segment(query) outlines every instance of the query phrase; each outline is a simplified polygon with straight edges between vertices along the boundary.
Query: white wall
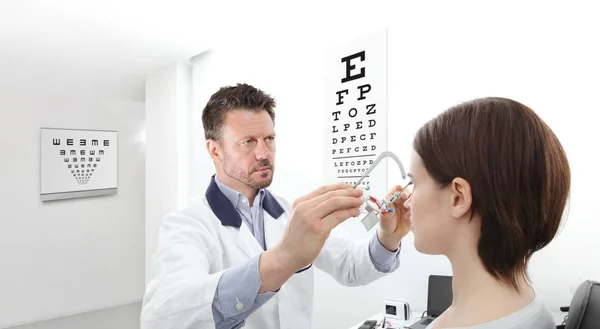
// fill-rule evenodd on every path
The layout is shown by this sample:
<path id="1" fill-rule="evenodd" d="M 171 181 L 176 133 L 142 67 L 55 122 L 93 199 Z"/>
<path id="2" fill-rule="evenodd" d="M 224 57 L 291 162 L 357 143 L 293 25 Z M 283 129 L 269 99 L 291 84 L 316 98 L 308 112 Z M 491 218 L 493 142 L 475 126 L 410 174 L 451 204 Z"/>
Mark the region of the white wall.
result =
<path id="1" fill-rule="evenodd" d="M 292 199 L 322 184 L 323 65 L 321 55 L 328 47 L 383 27 L 389 28 L 389 148 L 408 163 L 413 134 L 424 122 L 455 103 L 483 96 L 502 96 L 514 98 L 532 107 L 554 130 L 567 150 L 572 170 L 572 199 L 566 225 L 554 242 L 534 256 L 530 268 L 531 278 L 553 312 L 569 304 L 573 287 L 584 278 L 600 279 L 600 262 L 581 256 L 600 249 L 600 225 L 596 219 L 600 210 L 595 191 L 600 181 L 595 168 L 596 121 L 592 119 L 600 107 L 597 96 L 600 52 L 595 42 L 600 25 L 591 14 L 593 10 L 576 5 L 567 8 L 548 4 L 511 6 L 508 2 L 497 7 L 479 3 L 440 3 L 435 8 L 425 4 L 399 8 L 388 8 L 369 5 L 342 10 L 323 8 L 318 17 L 331 17 L 331 21 L 313 19 L 309 26 L 294 27 L 292 16 L 289 23 L 258 33 L 250 40 L 231 40 L 212 51 L 194 59 L 194 110 L 200 112 L 209 95 L 221 85 L 248 82 L 273 94 L 279 103 L 276 111 L 277 149 L 276 176 L 272 189 Z M 344 288 L 318 271 L 316 281 L 315 328 L 347 327 L 382 309 L 381 300 L 390 297 L 407 299 L 417 311 L 425 310 L 427 278 L 428 274 L 451 274 L 449 263 L 444 257 L 423 255 L 416 252 L 409 233 L 402 248 L 402 267 L 398 272 L 368 287 Z M 200 174 L 193 179 L 194 193 L 202 194 L 213 170 L 207 156 L 199 155 L 193 165 Z M 390 184 L 401 176 L 390 165 Z M 340 17 L 362 17 L 359 25 L 351 25 L 355 20 L 343 21 Z M 194 142 L 201 137 L 201 123 L 197 124 Z M 197 145 L 204 155 L 203 143 Z"/>
<path id="2" fill-rule="evenodd" d="M 62 93 L 45 92 L 41 89 L 14 87 L 7 83 L 0 88 L 0 152 L 2 159 L 0 163 L 0 202 L 2 211 L 0 237 L 0 258 L 2 262 L 0 277 L 0 327 L 49 319 L 87 311 L 127 304 L 141 300 L 143 289 L 144 223 L 144 145 L 140 138 L 144 122 L 144 103 L 139 101 L 123 101 L 118 98 L 98 98 L 75 91 Z M 50 127 L 117 130 L 119 134 L 118 194 L 110 196 L 67 200 L 44 203 L 40 202 L 40 185 L 39 154 L 40 127 Z M 55 89 L 50 85 L 77 82 L 62 80 L 58 75 L 47 79 L 48 89 Z M 3 81 L 18 79 L 18 75 L 3 76 Z M 137 94 L 127 96 L 132 99 L 139 99 Z"/>
<path id="3" fill-rule="evenodd" d="M 191 63 L 181 62 L 167 67 L 148 77 L 146 81 L 146 109 L 145 132 L 146 144 L 145 183 L 146 187 L 145 196 L 146 217 L 145 222 L 145 258 L 146 262 L 145 275 L 146 286 L 154 276 L 155 271 L 152 257 L 156 249 L 158 240 L 158 231 L 163 218 L 167 213 L 184 207 L 187 185 L 187 173 L 189 152 L 187 148 L 187 130 L 189 110 L 191 102 Z"/>
<path id="4" fill-rule="evenodd" d="M 600 25 L 592 14 L 593 10 L 575 4 L 567 8 L 546 3 L 542 6 L 518 3 L 515 7 L 505 1 L 496 7 L 479 2 L 440 2 L 434 7 L 428 4 L 417 4 L 395 8 L 367 4 L 349 9 L 345 7 L 323 8 L 309 25 L 293 25 L 297 17 L 304 17 L 302 11 L 270 24 L 277 27 L 254 33 L 248 40 L 228 40 L 215 49 L 194 58 L 194 111 L 200 112 L 209 95 L 222 85 L 248 82 L 273 94 L 279 103 L 276 112 L 277 149 L 276 170 L 273 190 L 292 199 L 322 185 L 323 128 L 323 71 L 322 54 L 330 46 L 384 27 L 389 29 L 389 148 L 408 164 L 413 134 L 425 121 L 458 102 L 484 96 L 501 96 L 513 98 L 530 106 L 554 129 L 567 151 L 572 167 L 572 198 L 567 225 L 552 244 L 534 256 L 530 268 L 532 279 L 552 310 L 569 303 L 573 286 L 585 278 L 600 279 L 600 263 L 589 258 L 590 250 L 600 250 L 600 224 L 596 219 L 600 210 L 595 191 L 600 182 L 596 169 L 596 123 L 592 118 L 600 107 L 597 96 L 600 52 L 595 42 Z M 381 301 L 387 297 L 407 299 L 418 312 L 425 310 L 427 275 L 432 274 L 452 274 L 448 261 L 440 256 L 428 256 L 416 253 L 410 233 L 405 240 L 401 256 L 402 266 L 398 272 L 368 287 L 346 288 L 319 272 L 316 279 L 315 328 L 348 327 L 381 310 Z M 192 175 L 193 195 L 203 194 L 214 168 L 205 154 L 200 120 L 196 120 L 193 138 L 201 152 L 192 160 L 198 175 Z M 390 183 L 397 182 L 400 176 L 390 165 Z"/>

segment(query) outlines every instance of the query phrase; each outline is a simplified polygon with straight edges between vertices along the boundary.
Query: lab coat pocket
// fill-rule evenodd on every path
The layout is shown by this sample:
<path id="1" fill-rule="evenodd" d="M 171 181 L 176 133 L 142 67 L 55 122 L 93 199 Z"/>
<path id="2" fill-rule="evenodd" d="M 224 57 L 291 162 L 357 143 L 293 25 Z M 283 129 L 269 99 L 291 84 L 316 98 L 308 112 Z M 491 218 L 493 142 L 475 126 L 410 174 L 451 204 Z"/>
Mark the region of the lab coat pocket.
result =
<path id="1" fill-rule="evenodd" d="M 313 309 L 314 279 L 314 272 L 313 263 L 297 271 L 283 286 L 279 295 L 280 305 L 279 309 L 281 321 L 281 328 L 289 329 L 294 328 L 309 328 L 312 317 Z"/>
<path id="2" fill-rule="evenodd" d="M 299 270 L 290 278 L 288 282 L 291 283 L 292 289 L 289 290 L 291 297 L 298 306 L 301 310 L 311 304 L 306 302 L 312 299 L 313 290 L 314 274 L 313 265 L 312 263 L 307 266 Z"/>
<path id="3" fill-rule="evenodd" d="M 155 321 L 159 316 L 157 310 L 155 299 L 155 294 L 157 294 L 157 291 L 162 283 L 164 278 L 164 274 L 156 277 L 147 285 L 146 290 L 144 297 L 141 314 L 141 322 L 148 322 Z"/>

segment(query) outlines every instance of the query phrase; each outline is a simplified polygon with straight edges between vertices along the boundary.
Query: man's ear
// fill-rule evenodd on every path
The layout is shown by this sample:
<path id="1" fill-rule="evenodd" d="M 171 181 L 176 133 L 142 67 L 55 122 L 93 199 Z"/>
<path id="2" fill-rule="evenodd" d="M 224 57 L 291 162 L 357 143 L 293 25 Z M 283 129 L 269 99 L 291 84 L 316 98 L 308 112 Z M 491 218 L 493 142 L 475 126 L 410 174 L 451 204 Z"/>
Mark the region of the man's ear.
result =
<path id="1" fill-rule="evenodd" d="M 221 151 L 220 144 L 216 141 L 212 139 L 208 139 L 207 141 L 206 139 L 206 147 L 209 155 L 214 162 L 219 162 L 221 159 Z"/>
<path id="2" fill-rule="evenodd" d="M 467 215 L 470 217 L 471 211 L 472 201 L 472 197 L 471 186 L 465 179 L 461 178 L 456 178 L 450 183 L 451 193 L 451 198 L 452 216 L 455 218 L 461 218 Z"/>

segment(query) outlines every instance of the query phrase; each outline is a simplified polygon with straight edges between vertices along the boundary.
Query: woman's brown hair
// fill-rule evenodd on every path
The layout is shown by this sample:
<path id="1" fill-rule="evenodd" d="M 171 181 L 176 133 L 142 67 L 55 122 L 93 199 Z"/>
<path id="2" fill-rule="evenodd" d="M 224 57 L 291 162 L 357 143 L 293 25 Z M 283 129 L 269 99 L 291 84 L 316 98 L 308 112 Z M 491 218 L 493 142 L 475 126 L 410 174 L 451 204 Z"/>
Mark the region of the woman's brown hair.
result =
<path id="1" fill-rule="evenodd" d="M 481 216 L 481 234 L 478 244 L 478 254 L 488 273 L 518 289 L 517 279 L 520 274 L 527 278 L 526 267 L 532 254 L 549 244 L 557 233 L 569 194 L 571 181 L 570 168 L 566 155 L 556 135 L 534 111 L 519 102 L 504 98 L 480 98 L 454 106 L 427 123 L 418 131 L 413 143 L 414 150 L 421 158 L 428 173 L 443 187 L 457 177 L 463 178 L 471 185 L 472 197 L 472 211 Z"/>

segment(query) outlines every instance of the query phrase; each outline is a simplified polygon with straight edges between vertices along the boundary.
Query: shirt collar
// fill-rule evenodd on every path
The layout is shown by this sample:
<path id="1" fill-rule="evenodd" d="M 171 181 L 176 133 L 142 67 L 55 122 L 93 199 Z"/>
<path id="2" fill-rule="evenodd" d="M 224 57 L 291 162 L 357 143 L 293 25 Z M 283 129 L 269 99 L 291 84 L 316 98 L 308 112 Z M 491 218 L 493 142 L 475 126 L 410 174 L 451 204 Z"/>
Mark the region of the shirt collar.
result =
<path id="1" fill-rule="evenodd" d="M 219 189 L 231 203 L 234 207 L 234 208 L 238 209 L 243 200 L 247 198 L 239 192 L 226 185 L 215 175 L 214 178 L 215 182 Z M 262 203 L 265 195 L 264 189 L 260 189 L 255 198 L 253 205 L 258 205 L 258 207 L 262 207 Z M 249 208 L 249 203 L 248 206 Z"/>
<path id="2" fill-rule="evenodd" d="M 231 226 L 239 228 L 241 226 L 242 220 L 239 212 L 235 209 L 234 204 L 237 205 L 238 195 L 237 196 L 238 191 L 228 188 L 235 193 L 230 193 L 230 196 L 233 196 L 237 203 L 233 203 L 226 195 L 228 187 L 224 184 L 220 183 L 227 188 L 224 188 L 225 192 L 222 191 L 218 185 L 216 175 L 213 175 L 205 194 L 207 200 L 213 212 L 219 219 L 224 226 Z M 272 194 L 266 189 L 262 189 L 263 193 L 262 200 L 262 207 L 273 218 L 278 219 L 284 212 L 284 210 Z"/>

